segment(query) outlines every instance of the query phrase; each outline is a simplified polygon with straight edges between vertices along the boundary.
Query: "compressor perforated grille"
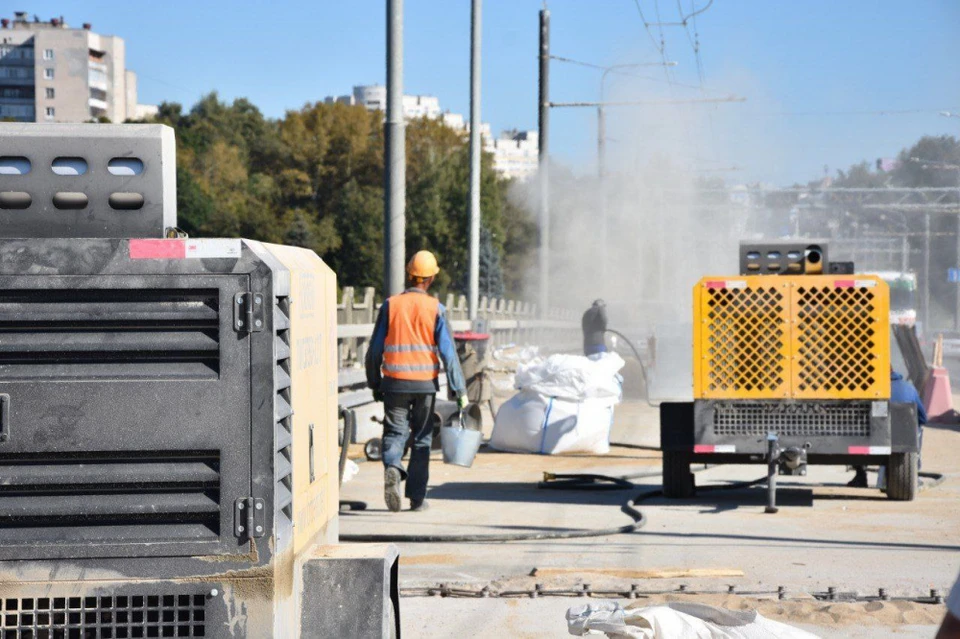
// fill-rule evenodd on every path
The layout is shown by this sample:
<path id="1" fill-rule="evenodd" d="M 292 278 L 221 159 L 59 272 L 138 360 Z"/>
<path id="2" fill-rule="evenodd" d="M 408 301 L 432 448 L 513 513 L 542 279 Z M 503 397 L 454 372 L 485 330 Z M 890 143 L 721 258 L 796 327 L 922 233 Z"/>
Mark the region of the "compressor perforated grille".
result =
<path id="1" fill-rule="evenodd" d="M 74 597 L 18 598 L 0 597 L 0 639 L 115 639 L 165 637 L 206 637 L 206 597 L 201 594 L 166 594 L 161 595 L 88 596 Z"/>
<path id="2" fill-rule="evenodd" d="M 770 431 L 782 436 L 823 436 L 868 437 L 870 433 L 870 403 L 866 402 L 834 404 L 781 404 L 756 402 L 750 403 L 739 402 L 735 403 L 719 403 L 714 406 L 713 428 L 715 435 L 765 437 Z"/>
<path id="3" fill-rule="evenodd" d="M 878 371 L 876 348 L 877 316 L 873 293 L 869 287 L 800 286 L 794 294 L 797 324 L 794 330 L 797 354 L 795 387 L 798 394 L 815 393 L 822 391 L 866 392 L 876 384 L 878 375 L 887 371 Z"/>
<path id="4" fill-rule="evenodd" d="M 707 388 L 713 394 L 734 393 L 769 394 L 778 390 L 785 384 L 788 376 L 785 370 L 785 303 L 783 295 L 775 286 L 768 287 L 707 288 L 707 342 L 706 347 L 708 370 Z"/>

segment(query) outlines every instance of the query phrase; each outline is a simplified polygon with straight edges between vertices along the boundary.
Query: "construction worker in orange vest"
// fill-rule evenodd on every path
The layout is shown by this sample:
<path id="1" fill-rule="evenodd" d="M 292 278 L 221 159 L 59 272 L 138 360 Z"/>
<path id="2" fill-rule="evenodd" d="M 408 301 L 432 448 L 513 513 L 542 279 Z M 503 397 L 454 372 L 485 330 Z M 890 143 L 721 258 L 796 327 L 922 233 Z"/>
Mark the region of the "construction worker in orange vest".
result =
<path id="1" fill-rule="evenodd" d="M 449 390 L 457 396 L 461 410 L 467 406 L 466 386 L 452 337 L 445 318 L 445 307 L 427 292 L 440 270 L 435 256 L 430 251 L 418 251 L 408 263 L 407 270 L 412 286 L 402 293 L 388 298 L 380 308 L 366 359 L 367 384 L 374 392 L 374 398 L 384 403 L 384 432 L 382 440 L 382 457 L 385 468 L 384 490 L 386 505 L 391 512 L 401 511 L 400 483 L 406 479 L 405 493 L 414 512 L 427 509 L 426 497 L 432 436 L 432 422 L 441 361 L 446 371 Z M 405 446 L 412 431 L 414 437 L 407 471 L 402 463 Z"/>

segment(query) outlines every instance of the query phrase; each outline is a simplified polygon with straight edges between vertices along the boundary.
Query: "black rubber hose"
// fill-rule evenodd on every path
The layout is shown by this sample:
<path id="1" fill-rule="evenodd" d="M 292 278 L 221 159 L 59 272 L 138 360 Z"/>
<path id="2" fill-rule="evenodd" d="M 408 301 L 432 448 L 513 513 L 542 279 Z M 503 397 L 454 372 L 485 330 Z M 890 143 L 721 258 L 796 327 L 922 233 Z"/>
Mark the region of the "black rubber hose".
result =
<path id="1" fill-rule="evenodd" d="M 606 329 L 606 332 L 618 336 L 628 345 L 634 356 L 640 366 L 644 381 L 645 396 L 645 400 L 648 405 L 655 408 L 660 406 L 658 404 L 654 404 L 650 401 L 649 394 L 649 389 L 650 379 L 646 368 L 638 350 L 629 339 L 623 334 L 613 329 Z"/>
<path id="2" fill-rule="evenodd" d="M 338 464 L 338 486 L 342 486 L 344 473 L 348 456 L 349 446 L 352 440 L 355 429 L 356 419 L 355 410 L 343 408 L 340 413 L 344 421 L 343 437 Z"/>
<path id="3" fill-rule="evenodd" d="M 636 506 L 648 499 L 663 495 L 663 488 L 652 488 L 638 494 L 621 506 L 621 511 L 632 519 L 632 523 L 620 526 L 597 529 L 577 529 L 561 531 L 500 534 L 450 535 L 424 534 L 354 534 L 340 535 L 340 541 L 372 543 L 445 543 L 496 542 L 565 539 L 599 537 L 636 532 L 646 525 L 647 520 L 645 516 Z M 697 489 L 702 492 L 742 489 L 766 481 L 765 476 L 755 480 L 728 484 L 707 486 Z"/>
<path id="4" fill-rule="evenodd" d="M 635 488 L 635 484 L 624 477 L 617 477 L 594 474 L 561 474 L 545 473 L 545 479 L 536 485 L 540 489 L 579 490 L 622 490 Z M 654 475 L 659 476 L 660 472 Z"/>
<path id="5" fill-rule="evenodd" d="M 348 456 L 349 447 L 354 435 L 356 424 L 356 415 L 354 410 L 344 408 L 339 411 L 344 420 L 344 425 L 343 438 L 341 446 L 338 469 L 338 486 L 342 487 L 344 473 Z M 361 511 L 367 509 L 367 504 L 362 501 L 349 501 L 339 500 L 339 510 Z"/>
<path id="6" fill-rule="evenodd" d="M 923 490 L 936 487 L 943 483 L 946 478 L 944 474 L 940 473 L 919 471 L 917 476 L 932 480 L 928 483 L 924 483 L 919 486 L 919 490 Z"/>

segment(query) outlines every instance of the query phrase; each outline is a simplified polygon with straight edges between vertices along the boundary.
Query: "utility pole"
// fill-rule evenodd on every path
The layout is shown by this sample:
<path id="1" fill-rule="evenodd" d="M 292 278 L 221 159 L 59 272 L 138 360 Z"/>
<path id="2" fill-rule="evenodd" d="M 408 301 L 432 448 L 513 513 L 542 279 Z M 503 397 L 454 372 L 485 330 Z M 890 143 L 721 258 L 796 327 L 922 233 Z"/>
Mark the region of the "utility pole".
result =
<path id="1" fill-rule="evenodd" d="M 471 84 L 470 91 L 470 199 L 469 222 L 469 284 L 468 288 L 469 318 L 472 322 L 477 318 L 479 295 L 479 266 L 481 213 L 480 205 L 481 141 L 481 29 L 482 0 L 471 0 L 471 44 L 470 67 Z"/>
<path id="2" fill-rule="evenodd" d="M 923 271 L 924 284 L 923 291 L 923 333 L 929 335 L 931 330 L 930 321 L 930 261 L 931 239 L 931 214 L 928 210 L 924 216 L 924 248 Z"/>
<path id="3" fill-rule="evenodd" d="M 602 293 L 606 297 L 607 267 L 607 258 L 606 249 L 608 245 L 608 223 L 605 156 L 606 134 L 606 120 L 603 102 L 603 85 L 601 81 L 601 103 L 598 107 L 598 139 L 597 143 L 598 161 L 598 192 L 601 252 L 597 253 L 604 256 L 600 261 L 600 284 Z"/>
<path id="4" fill-rule="evenodd" d="M 960 268 L 960 165 L 934 160 L 929 160 L 910 156 L 909 161 L 920 164 L 922 169 L 944 170 L 957 171 L 957 179 L 958 209 L 956 221 L 956 259 L 957 267 Z M 925 221 L 924 269 L 926 282 L 924 288 L 924 330 L 929 332 L 929 296 L 930 286 L 929 282 L 930 242 L 930 213 L 927 211 Z M 954 326 L 955 330 L 960 330 L 960 283 L 955 288 L 955 311 Z M 949 112 L 941 112 L 942 116 L 955 117 Z"/>
<path id="5" fill-rule="evenodd" d="M 957 168 L 957 232 L 957 268 L 960 268 L 960 165 Z M 953 330 L 960 331 L 960 283 L 956 285 L 957 298 L 957 305 L 954 310 L 953 321 Z"/>
<path id="6" fill-rule="evenodd" d="M 539 102 L 538 106 L 539 120 L 539 168 L 538 172 L 539 186 L 539 206 L 538 213 L 539 235 L 539 308 L 541 317 L 546 317 L 549 303 L 549 253 L 550 249 L 549 184 L 549 110 L 550 106 L 549 93 L 549 23 L 550 13 L 545 7 L 539 12 L 540 24 L 539 49 Z"/>
<path id="7" fill-rule="evenodd" d="M 387 0 L 387 107 L 385 127 L 385 185 L 384 244 L 384 297 L 404 291 L 405 278 L 405 126 L 402 102 L 403 90 L 403 0 Z"/>

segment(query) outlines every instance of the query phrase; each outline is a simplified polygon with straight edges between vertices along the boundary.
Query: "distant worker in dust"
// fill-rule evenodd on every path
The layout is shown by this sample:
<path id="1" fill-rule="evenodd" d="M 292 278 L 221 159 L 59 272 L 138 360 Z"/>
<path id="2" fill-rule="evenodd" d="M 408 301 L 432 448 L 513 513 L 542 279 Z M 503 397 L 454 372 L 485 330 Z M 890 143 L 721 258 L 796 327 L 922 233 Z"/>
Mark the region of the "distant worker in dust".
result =
<path id="1" fill-rule="evenodd" d="M 467 406 L 466 386 L 453 341 L 445 317 L 445 307 L 427 292 L 440 270 L 435 256 L 428 251 L 418 251 L 408 263 L 407 270 L 412 286 L 402 293 L 388 298 L 381 306 L 366 358 L 366 375 L 369 388 L 373 390 L 375 399 L 384 403 L 385 416 L 382 443 L 382 457 L 385 468 L 384 493 L 387 508 L 393 512 L 401 511 L 400 483 L 406 479 L 405 493 L 414 512 L 427 509 L 426 492 L 428 482 L 434 408 L 441 361 L 445 367 L 449 391 L 455 393 L 461 410 Z M 411 431 L 413 438 L 408 471 L 403 468 L 402 459 Z"/>
<path id="2" fill-rule="evenodd" d="M 584 355 L 588 357 L 607 352 L 605 338 L 608 322 L 605 302 L 601 299 L 597 299 L 584 313 L 582 319 L 583 343 Z"/>
<path id="3" fill-rule="evenodd" d="M 918 426 L 918 443 L 922 453 L 923 425 L 927 423 L 927 415 L 922 401 L 915 387 L 891 366 L 890 373 L 891 386 L 890 401 L 894 403 L 913 403 L 916 407 Z M 854 466 L 855 476 L 847 485 L 851 487 L 864 488 L 868 487 L 867 475 L 865 466 Z"/>

